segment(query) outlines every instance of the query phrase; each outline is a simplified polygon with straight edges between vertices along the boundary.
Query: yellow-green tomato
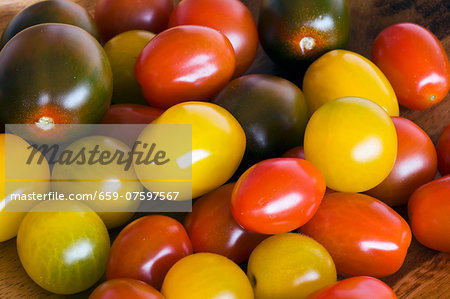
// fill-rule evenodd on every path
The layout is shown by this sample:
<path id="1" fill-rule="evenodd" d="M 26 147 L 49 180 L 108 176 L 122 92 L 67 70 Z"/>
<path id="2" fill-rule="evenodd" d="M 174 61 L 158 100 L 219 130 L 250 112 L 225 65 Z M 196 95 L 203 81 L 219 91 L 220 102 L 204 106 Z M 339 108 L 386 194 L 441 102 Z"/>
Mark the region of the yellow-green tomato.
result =
<path id="1" fill-rule="evenodd" d="M 335 99 L 343 97 L 361 97 L 366 98 L 378 104 L 391 116 L 399 116 L 399 110 L 398 102 L 394 91 L 391 85 L 383 73 L 371 61 L 360 55 L 350 51 L 344 50 L 334 50 L 323 55 L 318 59 L 312 63 L 305 74 L 303 82 L 303 91 L 309 106 L 310 115 L 324 104 Z"/>
<path id="2" fill-rule="evenodd" d="M 225 257 L 214 253 L 197 253 L 183 258 L 173 265 L 167 274 L 164 280 L 161 291 L 166 299 L 217 299 L 222 298 L 245 299 L 254 299 L 252 287 L 247 277 L 237 264 Z"/>
<path id="3" fill-rule="evenodd" d="M 60 158 L 53 168 L 52 173 L 52 190 L 65 195 L 69 200 L 81 200 L 90 206 L 102 219 L 108 228 L 113 228 L 124 224 L 133 216 L 139 205 L 139 200 L 130 200 L 132 195 L 143 190 L 134 170 L 131 159 L 128 169 L 126 163 L 118 163 L 127 160 L 130 148 L 118 139 L 102 136 L 90 136 L 79 139 L 65 148 L 66 155 L 62 152 Z M 77 161 L 71 164 L 62 162 L 68 160 L 70 155 L 70 161 Z M 91 156 L 90 151 L 97 151 L 97 155 Z M 80 153 L 84 153 L 85 160 L 83 164 L 83 159 Z M 120 158 L 120 153 L 123 153 L 123 158 Z M 94 163 L 89 163 L 91 158 Z"/>
<path id="4" fill-rule="evenodd" d="M 309 237 L 295 233 L 285 233 L 272 236 L 263 241 L 255 248 L 250 257 L 248 263 L 247 274 L 253 286 L 256 299 L 271 299 L 276 298 L 291 299 L 301 299 L 322 288 L 335 282 L 337 277 L 334 263 L 331 257 L 324 247 Z"/>
<path id="5" fill-rule="evenodd" d="M 345 192 L 361 192 L 369 190 L 383 181 L 388 175 L 393 167 L 397 152 L 397 137 L 395 128 L 391 119 L 387 113 L 376 104 L 366 99 L 353 97 L 347 97 L 332 101 L 324 105 L 313 114 L 309 121 L 305 133 L 304 144 L 305 158 L 317 167 L 325 178 L 327 186 L 333 190 Z"/>
<path id="6" fill-rule="evenodd" d="M 100 217 L 86 205 L 80 202 L 58 201 L 45 201 L 33 208 L 25 217 L 20 226 L 17 238 L 17 248 L 20 260 L 25 270 L 32 280 L 46 290 L 58 294 L 73 294 L 86 290 L 99 280 L 105 271 L 110 245 L 110 239 L 106 228 Z"/>
<path id="7" fill-rule="evenodd" d="M 109 59 L 113 74 L 113 91 L 112 102 L 116 104 L 125 104 L 129 103 L 136 104 L 147 104 L 141 92 L 141 88 L 136 79 L 134 72 L 135 63 L 140 53 L 151 39 L 156 35 L 152 33 L 144 30 L 134 30 L 124 32 L 116 36 L 107 42 L 104 46 L 105 51 Z"/>
<path id="8" fill-rule="evenodd" d="M 198 197 L 221 186 L 234 174 L 242 159 L 245 150 L 246 142 L 245 133 L 236 119 L 225 109 L 215 104 L 203 102 L 185 102 L 174 106 L 170 108 L 143 130 L 138 139 L 142 144 L 150 144 L 155 143 L 168 153 L 166 157 L 172 164 L 168 163 L 167 174 L 188 173 L 192 183 L 192 198 Z M 135 167 L 137 175 L 143 184 L 148 190 L 157 191 L 155 185 L 150 179 L 156 173 L 158 179 L 162 179 L 163 170 L 160 166 L 150 167 L 153 165 L 136 164 Z M 180 131 L 165 131 L 163 125 L 169 124 L 186 124 L 191 130 L 180 137 Z M 180 142 L 184 143 L 189 142 L 188 147 L 177 144 Z M 190 199 L 180 194 L 179 199 Z M 168 189 L 167 192 L 176 191 Z M 155 129 L 155 123 L 159 129 Z M 181 175 L 178 179 L 182 179 Z"/>
<path id="9" fill-rule="evenodd" d="M 21 201 L 13 200 L 12 194 L 20 195 L 22 196 L 34 193 L 39 194 L 44 194 L 50 191 L 50 172 L 47 160 L 39 153 L 35 157 L 30 163 L 27 163 L 31 153 L 30 145 L 26 141 L 19 137 L 11 134 L 0 134 L 0 242 L 8 240 L 16 236 L 21 222 L 27 210 L 33 206 L 37 202 L 29 201 Z"/>

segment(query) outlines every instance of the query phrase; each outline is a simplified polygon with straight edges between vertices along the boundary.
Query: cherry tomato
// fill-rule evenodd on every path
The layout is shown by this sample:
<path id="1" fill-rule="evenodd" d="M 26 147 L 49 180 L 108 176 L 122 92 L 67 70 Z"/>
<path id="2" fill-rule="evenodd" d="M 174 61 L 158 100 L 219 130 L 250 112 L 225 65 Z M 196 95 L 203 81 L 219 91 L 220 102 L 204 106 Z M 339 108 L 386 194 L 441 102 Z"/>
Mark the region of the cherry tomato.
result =
<path id="1" fill-rule="evenodd" d="M 234 263 L 230 260 L 220 255 L 211 253 L 198 253 L 186 257 L 180 260 L 170 269 L 165 278 L 161 291 L 166 299 L 188 299 L 211 298 L 253 299 L 253 292 L 249 281 L 244 272 Z"/>
<path id="2" fill-rule="evenodd" d="M 284 158 L 292 158 L 305 159 L 304 149 L 303 146 L 298 146 L 293 148 L 292 148 L 284 153 L 282 156 Z"/>
<path id="3" fill-rule="evenodd" d="M 397 299 L 397 297 L 393 290 L 383 282 L 375 278 L 367 276 L 358 276 L 339 281 L 332 285 L 324 288 L 308 296 L 306 299 L 356 299 L 367 298 L 368 295 L 373 299 Z"/>
<path id="4" fill-rule="evenodd" d="M 397 138 L 395 128 L 391 119 L 379 106 L 366 99 L 348 97 L 329 102 L 316 111 L 310 119 L 305 132 L 304 147 L 306 159 L 311 162 L 320 170 L 326 181 L 328 187 L 336 191 L 351 192 L 361 192 L 372 188 L 379 184 L 387 177 L 395 162 L 397 151 Z"/>
<path id="5" fill-rule="evenodd" d="M 16 236 L 21 222 L 29 208 L 31 209 L 34 204 L 29 202 L 16 201 L 10 200 L 12 194 L 30 194 L 34 192 L 38 194 L 44 194 L 50 191 L 50 170 L 47 160 L 39 153 L 37 157 L 27 164 L 30 155 L 29 144 L 24 140 L 16 135 L 8 134 L 0 134 L 0 242 L 8 240 Z M 43 158 L 42 163 L 38 163 L 40 158 Z M 15 181 L 5 182 L 6 179 Z"/>
<path id="6" fill-rule="evenodd" d="M 325 181 L 316 167 L 306 160 L 291 158 L 276 158 L 260 162 L 248 169 L 239 179 L 234 188 L 231 203 L 231 209 L 233 216 L 240 225 L 253 232 L 265 234 L 274 234 L 288 232 L 301 226 L 311 219 L 318 208 L 325 192 Z"/>
<path id="7" fill-rule="evenodd" d="M 235 55 L 232 45 L 224 35 L 218 31 L 207 27 L 192 25 L 184 25 L 171 28 L 154 37 L 141 53 L 136 62 L 135 72 L 137 79 L 141 86 L 145 98 L 150 105 L 159 108 L 166 108 L 182 102 L 195 100 L 204 101 L 209 100 L 227 84 L 233 74 L 235 66 Z"/>
<path id="8" fill-rule="evenodd" d="M 325 247 L 331 255 L 336 265 L 338 273 L 345 276 L 367 275 L 377 277 L 382 277 L 395 273 L 402 265 L 411 241 L 411 231 L 405 220 L 387 205 L 372 197 L 363 194 L 334 192 L 325 196 L 319 209 L 310 221 L 299 229 L 300 232 L 313 238 Z"/>
<path id="9" fill-rule="evenodd" d="M 240 263 L 246 261 L 255 247 L 268 236 L 253 233 L 246 230 L 240 226 L 232 216 L 230 205 L 232 192 L 235 184 L 231 183 L 219 188 L 203 196 L 196 201 L 192 208 L 192 212 L 186 216 L 184 224 L 192 242 L 193 248 L 195 252 L 208 252 L 220 254 L 232 260 L 236 263 Z"/>
<path id="10" fill-rule="evenodd" d="M 251 13 L 245 5 L 241 1 L 235 0 L 182 0 L 175 8 L 171 15 L 169 23 L 169 27 L 184 25 L 199 25 L 209 27 L 217 30 L 221 32 L 228 38 L 232 45 L 236 56 L 236 66 L 234 76 L 235 78 L 245 72 L 251 65 L 256 55 L 258 46 L 258 35 L 255 22 Z"/>
<path id="11" fill-rule="evenodd" d="M 161 293 L 149 285 L 143 282 L 138 280 L 125 278 L 115 279 L 107 281 L 98 286 L 91 294 L 88 299 L 164 299 Z"/>
<path id="12" fill-rule="evenodd" d="M 444 252 L 450 253 L 450 195 L 450 175 L 441 178 L 428 183 L 420 187 L 412 194 L 408 203 L 408 212 L 412 230 L 415 237 L 420 243 L 427 247 Z"/>
<path id="13" fill-rule="evenodd" d="M 411 23 L 399 23 L 390 26 L 379 33 L 374 42 L 372 50 L 372 59 L 376 65 L 380 68 L 392 84 L 400 104 L 408 108 L 418 110 L 424 110 L 438 103 L 445 98 L 450 88 L 450 65 L 448 57 L 445 50 L 437 38 L 429 31 L 425 28 L 419 25 Z"/>
<path id="14" fill-rule="evenodd" d="M 25 270 L 32 280 L 44 289 L 53 293 L 66 295 L 80 292 L 86 290 L 99 280 L 105 271 L 110 245 L 110 239 L 106 228 L 99 216 L 86 205 L 79 202 L 59 201 L 44 201 L 32 209 L 24 218 L 20 226 L 17 238 L 17 249 L 20 260 Z"/>
<path id="15" fill-rule="evenodd" d="M 144 105 L 132 104 L 119 104 L 113 105 L 106 111 L 101 124 L 148 124 L 160 116 L 164 111 L 160 109 L 155 108 Z"/>
<path id="16" fill-rule="evenodd" d="M 399 116 L 399 109 L 397 99 L 393 88 L 385 76 L 378 67 L 369 60 L 358 54 L 350 51 L 342 50 L 334 50 L 323 55 L 312 63 L 306 72 L 303 81 L 303 91 L 309 106 L 309 111 L 311 114 L 324 104 L 335 99 L 343 97 L 360 97 L 368 99 L 376 103 L 380 106 L 391 116 Z"/>
<path id="17" fill-rule="evenodd" d="M 140 87 L 136 79 L 134 71 L 136 60 L 141 52 L 148 43 L 156 34 L 143 30 L 133 30 L 121 33 L 108 41 L 104 46 L 105 51 L 110 61 L 113 74 L 113 86 L 112 103 L 120 104 L 121 103 L 125 104 L 129 103 L 140 104 L 146 104 L 145 100 Z"/>
<path id="18" fill-rule="evenodd" d="M 168 270 L 180 259 L 192 253 L 192 246 L 188 236 L 183 226 L 177 221 L 169 217 L 160 215 L 153 215 L 140 218 L 127 225 L 119 234 L 112 245 L 105 277 L 109 280 L 117 278 L 132 278 L 140 280 L 147 283 L 156 288 L 159 289 Z"/>
<path id="19" fill-rule="evenodd" d="M 450 174 L 450 124 L 445 127 L 440 136 L 436 144 L 437 155 L 438 159 L 438 165 L 440 174 L 444 176 L 445 175 Z"/>
<path id="20" fill-rule="evenodd" d="M 323 246 L 314 240 L 306 236 L 293 233 L 285 233 L 272 236 L 260 243 L 251 254 L 248 264 L 247 273 L 255 293 L 255 298 L 266 299 L 281 298 L 288 299 L 303 298 L 321 288 L 336 282 L 336 268 L 330 255 Z"/>
<path id="21" fill-rule="evenodd" d="M 100 34 L 102 41 L 105 42 L 122 32 L 139 29 L 149 31 L 157 34 L 167 28 L 168 20 L 173 8 L 173 4 L 171 0 L 147 0 L 143 1 L 139 0 L 98 0 L 95 10 L 95 18 Z"/>
<path id="22" fill-rule="evenodd" d="M 408 199 L 412 192 L 422 185 L 434 179 L 437 169 L 437 157 L 435 148 L 433 143 L 426 133 L 419 127 L 411 121 L 407 119 L 399 117 L 392 117 L 393 122 L 397 132 L 398 144 L 397 157 L 393 168 L 387 178 L 381 183 L 374 188 L 370 189 L 366 193 L 386 203 L 391 206 L 399 206 L 407 203 Z"/>

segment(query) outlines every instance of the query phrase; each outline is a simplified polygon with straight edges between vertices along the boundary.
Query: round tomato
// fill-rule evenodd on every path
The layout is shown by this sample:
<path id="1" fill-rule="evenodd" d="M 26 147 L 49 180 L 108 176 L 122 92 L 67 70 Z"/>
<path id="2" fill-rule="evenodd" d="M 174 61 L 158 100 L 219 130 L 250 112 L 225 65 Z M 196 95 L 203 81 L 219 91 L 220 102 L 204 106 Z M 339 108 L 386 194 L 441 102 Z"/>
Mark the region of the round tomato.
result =
<path id="1" fill-rule="evenodd" d="M 82 7 L 74 2 L 63 0 L 49 0 L 47 1 L 42 1 L 29 6 L 23 10 L 12 19 L 5 28 L 1 37 L 0 45 L 0 49 L 14 36 L 21 31 L 27 28 L 38 24 L 49 23 L 62 23 L 77 26 L 89 32 L 94 38 L 99 39 L 99 35 L 96 24 L 88 12 Z"/>
<path id="2" fill-rule="evenodd" d="M 188 194 L 180 194 L 179 199 L 189 199 L 188 197 L 196 198 L 209 192 L 224 184 L 234 174 L 242 159 L 245 149 L 246 139 L 244 131 L 236 119 L 225 109 L 215 104 L 200 102 L 187 102 L 171 107 L 152 123 L 153 125 L 184 124 L 191 128 L 191 135 L 174 137 L 177 134 L 183 132 L 174 128 L 168 137 L 164 130 L 164 126 L 157 128 L 150 125 L 139 136 L 138 141 L 150 144 L 157 140 L 157 144 L 162 145 L 164 149 L 171 150 L 170 155 L 173 167 L 169 167 L 168 175 L 171 179 L 175 175 L 185 175 L 193 182 Z M 157 172 L 161 180 L 162 171 L 161 167 L 153 168 L 149 165 L 135 165 L 136 172 L 143 185 L 149 190 L 155 190 L 161 187 L 161 184 L 152 182 L 153 174 Z M 176 143 L 178 139 L 190 143 L 188 149 Z M 186 161 L 181 164 L 176 161 Z M 186 154 L 185 150 L 190 150 Z"/>
<path id="3" fill-rule="evenodd" d="M 372 50 L 372 59 L 376 65 L 380 68 L 392 84 L 400 104 L 408 108 L 418 110 L 424 110 L 438 103 L 445 98 L 450 88 L 450 63 L 445 50 L 437 38 L 427 29 L 419 25 L 411 23 L 399 23 L 390 26 L 379 33 L 374 42 Z"/>
<path id="4" fill-rule="evenodd" d="M 408 199 L 412 192 L 422 185 L 434 179 L 437 169 L 437 157 L 435 148 L 433 143 L 426 133 L 419 127 L 411 121 L 407 119 L 399 117 L 391 117 L 396 129 L 398 141 L 397 157 L 393 168 L 387 178 L 381 183 L 367 192 L 366 193 L 386 203 L 391 206 L 399 206 L 407 203 Z"/>
<path id="5" fill-rule="evenodd" d="M 258 47 L 258 35 L 255 22 L 251 13 L 245 5 L 240 0 L 182 0 L 175 8 L 171 15 L 169 23 L 169 27 L 184 25 L 197 25 L 209 27 L 217 30 L 221 32 L 228 38 L 232 45 L 236 56 L 236 66 L 234 76 L 235 78 L 245 72 L 251 65 L 256 55 Z"/>
<path id="6" fill-rule="evenodd" d="M 247 274 L 253 287 L 255 294 L 255 298 L 266 299 L 280 298 L 289 299 L 303 298 L 321 288 L 336 282 L 336 268 L 330 255 L 323 246 L 309 237 L 293 233 L 286 233 L 269 237 L 258 245 L 252 253 L 248 263 Z"/>
<path id="7" fill-rule="evenodd" d="M 231 209 L 233 216 L 240 225 L 253 232 L 265 234 L 274 234 L 288 232 L 297 228 L 309 221 L 318 208 L 324 195 L 326 186 L 323 177 L 316 167 L 306 160 L 291 158 L 276 158 L 263 161 L 251 167 L 238 180 L 233 191 L 231 203 Z"/>
<path id="8" fill-rule="evenodd" d="M 111 64 L 114 82 L 113 86 L 112 103 L 123 103 L 146 104 L 145 100 L 140 87 L 136 79 L 134 71 L 136 60 L 141 52 L 148 43 L 156 34 L 142 30 L 133 30 L 131 31 L 124 32 L 109 40 L 104 46 L 105 51 Z"/>
<path id="9" fill-rule="evenodd" d="M 154 288 L 147 284 L 143 282 L 138 280 L 125 278 L 115 279 L 107 281 L 98 286 L 91 294 L 88 299 L 164 299 L 161 293 Z"/>
<path id="10" fill-rule="evenodd" d="M 233 48 L 225 35 L 211 28 L 193 25 L 184 25 L 171 28 L 159 34 L 149 42 L 140 55 L 136 63 L 135 72 L 137 79 L 141 86 L 145 98 L 150 105 L 159 108 L 167 108 L 181 102 L 196 100 L 203 101 L 209 100 L 226 85 L 232 76 L 235 68 L 235 56 Z"/>
<path id="11" fill-rule="evenodd" d="M 116 105 L 112 105 L 106 112 L 102 120 L 102 124 L 148 124 L 153 121 L 161 115 L 164 111 L 160 109 L 155 108 L 144 105 L 132 104 L 118 104 Z"/>
<path id="12" fill-rule="evenodd" d="M 383 73 L 371 61 L 356 53 L 344 50 L 334 50 L 325 54 L 312 63 L 306 72 L 303 81 L 303 89 L 309 108 L 311 114 L 324 104 L 335 99 L 343 97 L 360 97 L 368 99 L 374 102 L 380 106 L 391 116 L 399 116 L 399 109 L 397 99 L 394 91 L 391 85 Z"/>
<path id="13" fill-rule="evenodd" d="M 30 146 L 26 141 L 19 137 L 11 134 L 0 134 L 0 242 L 8 240 L 16 236 L 21 222 L 26 213 L 34 204 L 33 202 L 11 200 L 12 194 L 27 195 L 33 193 L 44 194 L 50 191 L 50 169 L 47 161 L 40 153 L 29 163 L 27 163 L 31 152 L 29 148 Z M 15 181 L 10 181 L 6 182 L 6 179 Z M 38 161 L 42 158 L 42 162 Z"/>
<path id="14" fill-rule="evenodd" d="M 32 280 L 47 291 L 58 294 L 73 294 L 86 290 L 99 280 L 105 271 L 110 245 L 110 239 L 106 228 L 99 216 L 84 204 L 78 202 L 56 201 L 45 201 L 33 208 L 25 217 L 20 226 L 17 238 L 17 249 L 20 260 L 25 270 Z"/>
<path id="15" fill-rule="evenodd" d="M 450 124 L 445 127 L 440 136 L 436 144 L 437 155 L 438 159 L 438 166 L 440 174 L 444 176 L 445 175 L 450 174 Z"/>
<path id="16" fill-rule="evenodd" d="M 427 247 L 444 252 L 450 253 L 450 195 L 450 175 L 441 178 L 428 183 L 420 187 L 412 194 L 408 203 L 408 212 L 412 230 L 415 237 L 420 243 Z"/>
<path id="17" fill-rule="evenodd" d="M 284 158 L 294 158 L 305 159 L 304 149 L 303 146 L 298 146 L 293 148 L 292 148 L 284 153 L 282 156 Z"/>
<path id="18" fill-rule="evenodd" d="M 347 276 L 367 275 L 377 277 L 382 277 L 395 273 L 402 265 L 411 241 L 411 231 L 405 220 L 387 205 L 372 197 L 363 194 L 334 192 L 325 196 L 319 209 L 310 221 L 299 229 L 300 233 L 310 236 L 324 246 L 332 256 L 339 274 Z"/>
<path id="19" fill-rule="evenodd" d="M 140 218 L 127 225 L 120 233 L 115 240 L 112 245 L 107 267 L 106 276 L 107 280 L 118 278 L 131 278 L 143 281 L 156 288 L 159 289 L 167 272 L 177 261 L 186 256 L 192 254 L 192 246 L 188 236 L 183 226 L 177 221 L 169 217 L 160 215 L 152 215 Z"/>
<path id="20" fill-rule="evenodd" d="M 74 137 L 78 126 L 54 126 L 60 124 L 92 124 L 99 123 L 109 106 L 112 92 L 112 73 L 108 59 L 103 49 L 97 41 L 83 29 L 71 25 L 50 23 L 33 26 L 22 31 L 7 43 L 0 53 L 0 122 L 7 124 L 31 124 L 20 132 L 25 139 L 37 142 L 58 141 L 66 141 Z"/>
<path id="21" fill-rule="evenodd" d="M 371 298 L 376 299 L 397 299 L 397 297 L 393 290 L 383 282 L 375 278 L 367 276 L 359 276 L 355 277 L 344 279 L 322 289 L 310 295 L 305 299 L 358 299 L 365 298 L 370 295 Z"/>
<path id="22" fill-rule="evenodd" d="M 320 171 L 324 177 L 328 187 L 336 191 L 353 192 L 361 192 L 372 188 L 379 184 L 387 177 L 395 162 L 397 151 L 397 138 L 395 128 L 391 119 L 378 105 L 366 99 L 349 97 L 335 100 L 328 103 L 315 112 L 309 121 L 305 132 L 304 147 L 306 159 L 314 164 Z"/>
<path id="23" fill-rule="evenodd" d="M 122 32 L 139 29 L 149 31 L 157 34 L 167 28 L 168 20 L 173 8 L 172 0 L 98 0 L 95 10 L 95 20 L 99 29 L 102 41 L 105 42 Z"/>
<path id="24" fill-rule="evenodd" d="M 220 255 L 211 253 L 199 253 L 185 257 L 177 262 L 169 271 L 166 276 L 161 290 L 162 294 L 168 299 L 187 299 L 210 298 L 221 298 L 250 299 L 254 298 L 252 288 L 244 272 L 234 263 L 230 260 Z"/>
<path id="25" fill-rule="evenodd" d="M 192 208 L 192 212 L 186 215 L 184 224 L 192 242 L 193 248 L 195 252 L 209 252 L 219 254 L 232 260 L 236 263 L 240 263 L 246 261 L 255 247 L 268 236 L 253 233 L 246 230 L 240 226 L 232 216 L 230 206 L 232 192 L 235 184 L 231 183 L 219 188 L 203 196 L 196 201 Z"/>

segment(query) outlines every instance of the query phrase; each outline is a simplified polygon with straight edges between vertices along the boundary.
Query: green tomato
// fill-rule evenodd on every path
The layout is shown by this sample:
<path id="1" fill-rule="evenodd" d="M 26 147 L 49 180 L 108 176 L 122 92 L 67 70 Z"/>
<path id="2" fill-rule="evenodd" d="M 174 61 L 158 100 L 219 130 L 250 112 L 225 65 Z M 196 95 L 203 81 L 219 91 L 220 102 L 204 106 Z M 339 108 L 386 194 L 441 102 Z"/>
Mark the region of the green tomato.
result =
<path id="1" fill-rule="evenodd" d="M 59 294 L 73 294 L 86 290 L 99 280 L 105 271 L 110 245 L 110 239 L 106 228 L 99 216 L 84 204 L 77 202 L 69 202 L 45 201 L 33 208 L 25 217 L 20 226 L 17 238 L 17 248 L 20 260 L 25 270 L 32 280 L 47 291 Z"/>
<path id="2" fill-rule="evenodd" d="M 148 105 L 142 94 L 140 85 L 138 83 L 135 76 L 134 69 L 135 63 L 140 53 L 151 39 L 156 35 L 152 33 L 144 30 L 133 30 L 119 34 L 107 42 L 104 46 L 105 51 L 110 61 L 113 74 L 113 93 L 112 102 L 116 104 L 143 104 Z"/>

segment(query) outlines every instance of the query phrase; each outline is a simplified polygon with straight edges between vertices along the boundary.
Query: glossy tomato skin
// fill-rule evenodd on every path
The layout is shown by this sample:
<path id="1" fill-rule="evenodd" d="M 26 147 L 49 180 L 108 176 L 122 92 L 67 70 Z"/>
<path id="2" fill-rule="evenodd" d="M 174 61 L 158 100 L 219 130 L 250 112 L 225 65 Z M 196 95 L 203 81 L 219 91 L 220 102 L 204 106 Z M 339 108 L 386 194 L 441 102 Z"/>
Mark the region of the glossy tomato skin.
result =
<path id="1" fill-rule="evenodd" d="M 406 204 L 411 194 L 420 186 L 434 179 L 437 171 L 437 154 L 433 143 L 427 134 L 419 127 L 410 120 L 400 117 L 391 117 L 396 129 L 398 141 L 397 157 L 393 168 L 387 178 L 377 186 L 366 192 L 366 194 L 370 195 L 382 201 L 391 206 L 397 206 Z"/>
<path id="2" fill-rule="evenodd" d="M 160 215 L 152 215 L 140 218 L 126 226 L 120 233 L 112 245 L 106 272 L 106 277 L 108 280 L 118 278 L 131 278 L 140 280 L 149 284 L 157 289 L 161 287 L 164 277 L 169 269 L 180 259 L 192 253 L 192 246 L 189 238 L 183 226 L 177 221 L 169 217 Z"/>
<path id="3" fill-rule="evenodd" d="M 310 119 L 305 132 L 304 147 L 306 159 L 312 163 L 320 170 L 326 181 L 328 187 L 336 191 L 349 192 L 362 192 L 372 188 L 380 183 L 387 177 L 395 162 L 397 151 L 397 138 L 395 128 L 391 119 L 379 106 L 366 99 L 353 97 L 347 97 L 328 102 L 317 110 Z"/>
<path id="4" fill-rule="evenodd" d="M 111 106 L 106 112 L 102 120 L 101 124 L 148 124 L 153 121 L 157 118 L 164 112 L 163 110 L 147 106 L 148 105 L 130 104 L 117 104 Z"/>
<path id="5" fill-rule="evenodd" d="M 333 1 L 327 0 L 308 1 L 296 0 L 263 0 L 261 4 L 258 27 L 261 43 L 268 56 L 275 62 L 290 66 L 310 63 L 323 54 L 328 51 L 346 46 L 349 36 L 349 16 L 348 1 L 344 0 Z"/>
<path id="6" fill-rule="evenodd" d="M 164 299 L 161 293 L 154 288 L 147 284 L 141 281 L 133 279 L 125 278 L 118 279 L 113 279 L 105 282 L 100 285 L 93 291 L 89 297 L 89 299 Z"/>
<path id="7" fill-rule="evenodd" d="M 233 191 L 231 203 L 231 209 L 233 216 L 240 225 L 253 232 L 264 234 L 276 234 L 290 231 L 299 227 L 311 219 L 318 208 L 325 192 L 325 181 L 316 167 L 306 160 L 291 158 L 276 158 L 260 162 L 248 169 L 238 180 Z"/>
<path id="8" fill-rule="evenodd" d="M 247 270 L 247 274 L 254 289 L 255 294 L 255 298 L 262 299 L 282 298 L 289 299 L 304 298 L 319 289 L 336 282 L 336 268 L 330 255 L 324 247 L 314 240 L 304 235 L 293 233 L 276 234 L 268 238 L 259 244 L 252 253 L 249 260 Z"/>
<path id="9" fill-rule="evenodd" d="M 86 31 L 75 26 L 64 24 L 41 24 L 26 29 L 15 36 L 2 50 L 0 56 L 0 118 L 2 123 L 11 124 L 37 124 L 28 128 L 25 138 L 38 142 L 43 142 L 53 138 L 60 141 L 71 136 L 69 127 L 62 128 L 55 126 L 48 130 L 42 129 L 47 124 L 92 124 L 99 123 L 110 104 L 112 89 L 112 73 L 108 59 L 101 45 Z"/>
<path id="10" fill-rule="evenodd" d="M 191 240 L 195 252 L 209 252 L 219 254 L 232 260 L 238 264 L 246 261 L 255 247 L 268 236 L 253 233 L 246 230 L 240 226 L 232 216 L 230 204 L 234 183 L 229 183 L 203 196 L 196 201 L 192 208 L 192 212 L 187 214 L 184 224 Z"/>
<path id="11" fill-rule="evenodd" d="M 79 5 L 73 2 L 64 0 L 50 0 L 36 3 L 23 10 L 10 21 L 2 34 L 0 44 L 0 49 L 14 36 L 21 31 L 34 25 L 46 23 L 62 23 L 77 26 L 89 32 L 94 38 L 99 39 L 99 35 L 96 24 L 93 19 L 85 9 Z"/>
<path id="12" fill-rule="evenodd" d="M 440 136 L 436 144 L 436 148 L 438 157 L 438 165 L 439 171 L 442 176 L 449 174 L 450 174 L 450 124 L 445 127 Z"/>
<path id="13" fill-rule="evenodd" d="M 399 116 L 399 108 L 397 98 L 393 88 L 388 80 L 378 67 L 369 60 L 359 54 L 345 50 L 333 50 L 321 56 L 310 65 L 304 76 L 302 89 L 308 103 L 309 112 L 311 114 L 324 104 L 330 101 L 343 97 L 360 97 L 368 99 L 376 103 L 380 106 L 391 116 Z"/>
<path id="14" fill-rule="evenodd" d="M 344 276 L 352 276 L 365 275 L 377 277 L 383 277 L 395 273 L 402 265 L 411 241 L 411 231 L 406 221 L 386 204 L 370 196 L 362 194 L 334 192 L 325 196 L 319 209 L 310 221 L 299 229 L 299 232 L 312 237 L 327 249 L 336 265 L 337 272 Z"/>
<path id="15" fill-rule="evenodd" d="M 136 62 L 135 72 L 137 79 L 141 86 L 145 98 L 152 107 L 166 108 L 185 101 L 205 101 L 209 100 L 226 85 L 232 76 L 235 68 L 235 56 L 233 48 L 225 35 L 211 28 L 194 25 L 184 25 L 171 28 L 159 34 L 151 40 L 141 53 Z"/>
<path id="16" fill-rule="evenodd" d="M 450 63 L 445 50 L 437 38 L 429 31 L 425 28 L 417 24 L 409 23 L 400 23 L 389 26 L 378 34 L 374 42 L 372 50 L 372 59 L 376 65 L 380 68 L 392 84 L 400 104 L 408 108 L 416 110 L 424 110 L 438 103 L 445 98 L 450 88 Z"/>
<path id="17" fill-rule="evenodd" d="M 197 253 L 180 259 L 169 271 L 165 277 L 161 291 L 166 299 L 187 299 L 210 298 L 221 298 L 254 299 L 251 285 L 245 274 L 238 266 L 230 260 L 220 255 L 212 253 Z"/>
<path id="18" fill-rule="evenodd" d="M 294 158 L 305 159 L 304 149 L 303 146 L 296 146 L 298 147 L 294 147 L 285 152 L 282 156 L 284 158 Z"/>
<path id="19" fill-rule="evenodd" d="M 365 298 L 370 295 L 371 298 L 376 299 L 396 299 L 397 297 L 393 290 L 382 281 L 372 277 L 366 276 L 359 276 L 355 277 L 344 279 L 322 289 L 308 296 L 306 299 L 358 299 Z"/>
<path id="20" fill-rule="evenodd" d="M 423 185 L 412 194 L 408 203 L 408 212 L 412 230 L 415 238 L 422 244 L 427 247 L 444 252 L 450 253 L 450 238 L 449 234 L 450 228 L 450 220 L 449 216 L 450 210 L 450 175 L 448 175 Z"/>
<path id="21" fill-rule="evenodd" d="M 308 116 L 306 101 L 300 89 L 292 83 L 285 79 L 270 75 L 252 74 L 237 78 L 229 83 L 216 97 L 213 102 L 225 108 L 239 121 L 245 132 L 247 140 L 246 151 L 243 161 L 244 166 L 249 167 L 262 160 L 279 156 L 288 149 L 301 144 Z"/>
<path id="22" fill-rule="evenodd" d="M 100 34 L 102 41 L 106 42 L 113 37 L 123 32 L 133 30 L 146 30 L 155 33 L 159 33 L 167 28 L 168 20 L 173 8 L 173 3 L 169 0 L 148 0 L 144 1 L 138 0 L 98 0 L 95 10 L 95 18 Z"/>
<path id="23" fill-rule="evenodd" d="M 44 201 L 32 209 L 25 217 L 20 226 L 17 238 L 17 249 L 20 260 L 28 275 L 40 286 L 50 292 L 63 295 L 74 294 L 86 290 L 99 280 L 105 271 L 110 245 L 110 239 L 106 228 L 99 216 L 88 207 L 80 202 L 56 201 Z"/>
<path id="24" fill-rule="evenodd" d="M 258 46 L 258 35 L 255 22 L 251 13 L 245 5 L 241 1 L 235 0 L 182 0 L 175 8 L 171 15 L 169 22 L 169 27 L 184 25 L 197 25 L 209 27 L 217 30 L 221 32 L 228 38 L 232 45 L 236 56 L 236 66 L 234 76 L 235 78 L 245 72 L 251 65 L 256 55 Z"/>

